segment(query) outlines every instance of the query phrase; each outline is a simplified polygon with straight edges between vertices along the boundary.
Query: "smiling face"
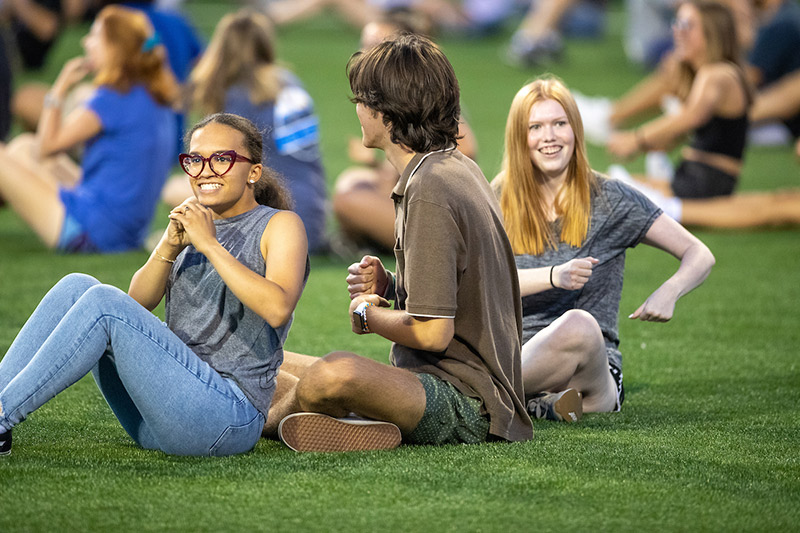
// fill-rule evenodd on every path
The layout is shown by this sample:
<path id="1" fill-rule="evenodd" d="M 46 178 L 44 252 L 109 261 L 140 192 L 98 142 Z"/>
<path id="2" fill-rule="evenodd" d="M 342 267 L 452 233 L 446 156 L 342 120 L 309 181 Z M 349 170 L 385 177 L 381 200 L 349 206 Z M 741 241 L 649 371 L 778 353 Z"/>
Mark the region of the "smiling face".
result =
<path id="1" fill-rule="evenodd" d="M 217 176 L 206 161 L 202 171 L 196 179 L 189 178 L 194 194 L 201 204 L 212 209 L 220 218 L 228 218 L 249 211 L 258 205 L 253 194 L 253 183 L 261 177 L 262 165 L 249 163 L 239 159 L 223 176 Z M 207 158 L 213 154 L 234 149 L 240 156 L 251 157 L 245 146 L 243 134 L 235 129 L 219 123 L 211 123 L 193 132 L 188 153 L 199 155 Z"/>
<path id="2" fill-rule="evenodd" d="M 530 112 L 528 124 L 528 146 L 532 164 L 549 179 L 566 179 L 569 164 L 575 149 L 575 136 L 564 108 L 557 101 L 550 99 L 534 102 Z"/>
<path id="3" fill-rule="evenodd" d="M 673 26 L 673 34 L 675 45 L 675 51 L 679 59 L 687 62 L 697 67 L 704 62 L 706 53 L 706 40 L 704 35 L 701 15 L 696 6 L 689 4 L 683 4 L 678 11 Z"/>

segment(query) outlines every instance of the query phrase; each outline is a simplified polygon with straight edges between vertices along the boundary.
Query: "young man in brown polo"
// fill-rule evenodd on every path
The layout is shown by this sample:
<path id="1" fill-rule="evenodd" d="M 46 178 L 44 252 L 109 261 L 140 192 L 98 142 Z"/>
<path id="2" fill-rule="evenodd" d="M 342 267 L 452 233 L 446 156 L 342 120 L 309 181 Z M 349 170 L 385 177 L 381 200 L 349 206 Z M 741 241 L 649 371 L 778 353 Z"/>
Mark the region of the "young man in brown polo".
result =
<path id="1" fill-rule="evenodd" d="M 396 209 L 395 234 L 396 275 L 387 271 L 377 257 L 367 256 L 349 268 L 350 309 L 353 331 L 358 334 L 377 334 L 393 341 L 390 366 L 347 352 L 332 352 L 320 360 L 287 353 L 285 370 L 299 378 L 279 405 L 292 405 L 294 413 L 282 419 L 278 433 L 286 444 L 297 451 L 335 451 L 389 448 L 404 442 L 418 444 L 473 443 L 494 440 L 520 441 L 532 438 L 532 425 L 523 403 L 520 358 L 521 302 L 513 254 L 505 233 L 496 200 L 478 166 L 455 149 L 460 112 L 458 83 L 448 58 L 430 41 L 420 36 L 405 35 L 353 56 L 348 65 L 348 74 L 365 147 L 382 149 L 401 176 L 392 194 Z M 396 303 L 390 310 L 388 299 Z"/>

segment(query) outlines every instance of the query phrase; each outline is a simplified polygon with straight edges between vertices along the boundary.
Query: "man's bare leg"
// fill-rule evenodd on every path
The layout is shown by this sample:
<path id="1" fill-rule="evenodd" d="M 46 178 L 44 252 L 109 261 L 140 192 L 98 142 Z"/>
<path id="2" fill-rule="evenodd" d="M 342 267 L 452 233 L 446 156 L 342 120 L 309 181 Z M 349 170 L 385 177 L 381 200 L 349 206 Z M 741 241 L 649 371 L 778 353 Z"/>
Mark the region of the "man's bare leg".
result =
<path id="1" fill-rule="evenodd" d="M 276 388 L 265 425 L 262 431 L 262 437 L 276 439 L 278 438 L 278 427 L 282 419 L 291 414 L 301 411 L 296 395 L 296 389 L 299 379 L 311 365 L 320 360 L 320 358 L 287 351 L 284 351 L 284 359 L 276 379 Z"/>
<path id="2" fill-rule="evenodd" d="M 367 418 L 394 423 L 405 436 L 414 431 L 423 415 L 426 405 L 426 396 L 422 384 L 414 373 L 347 352 L 332 352 L 309 367 L 296 387 L 298 401 L 302 410 L 327 414 L 334 417 L 344 417 L 351 413 Z"/>

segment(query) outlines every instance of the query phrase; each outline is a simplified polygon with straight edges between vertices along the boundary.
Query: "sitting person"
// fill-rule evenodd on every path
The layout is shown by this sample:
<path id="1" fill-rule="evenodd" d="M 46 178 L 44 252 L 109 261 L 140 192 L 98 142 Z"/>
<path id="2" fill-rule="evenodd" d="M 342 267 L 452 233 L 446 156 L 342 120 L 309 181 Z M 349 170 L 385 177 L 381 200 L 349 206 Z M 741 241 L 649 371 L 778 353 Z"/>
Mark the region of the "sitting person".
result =
<path id="1" fill-rule="evenodd" d="M 800 191 L 769 193 L 749 193 L 731 196 L 738 183 L 747 136 L 749 110 L 752 98 L 750 87 L 738 62 L 739 54 L 731 12 L 721 4 L 689 1 L 680 6 L 674 27 L 676 52 L 681 61 L 680 93 L 685 100 L 679 112 L 662 116 L 634 130 L 613 134 L 608 144 L 609 151 L 618 157 L 629 158 L 639 152 L 655 149 L 667 149 L 686 134 L 692 133 L 690 144 L 682 150 L 683 159 L 671 180 L 646 178 L 628 182 L 647 195 L 671 216 L 684 224 L 718 227 L 749 227 L 800 223 Z M 612 176 L 626 180 L 630 177 L 622 167 L 613 167 L 608 171 Z"/>
<path id="2" fill-rule="evenodd" d="M 319 126 L 311 98 L 294 74 L 276 64 L 274 31 L 270 22 L 265 15 L 247 9 L 223 16 L 217 27 L 208 48 L 192 72 L 189 83 L 192 107 L 205 113 L 224 111 L 244 116 L 254 122 L 263 135 L 264 157 L 275 171 L 283 176 L 295 202 L 295 209 L 305 225 L 310 251 L 315 254 L 327 250 L 326 227 L 326 185 L 319 145 Z M 189 184 L 185 177 L 171 179 L 161 196 L 168 205 L 177 205 L 191 193 Z"/>
<path id="3" fill-rule="evenodd" d="M 655 71 L 648 75 L 617 99 L 602 97 L 588 97 L 573 91 L 584 121 L 587 142 L 605 146 L 610 136 L 614 131 L 631 126 L 660 112 L 671 113 L 680 105 L 677 83 L 681 78 L 680 70 L 681 59 L 673 48 L 674 39 L 670 36 L 670 47 L 662 52 Z M 756 25 L 754 21 L 755 14 L 750 0 L 719 0 L 719 3 L 729 8 L 735 23 L 735 34 L 740 50 L 748 50 L 752 44 Z M 673 0 L 658 0 L 657 4 L 667 4 L 660 7 L 672 12 L 668 19 L 673 21 L 672 36 L 675 32 L 674 24 L 678 3 Z M 652 9 L 654 4 L 649 0 L 644 0 L 636 3 L 647 4 Z M 751 67 L 746 64 L 745 71 L 749 80 Z"/>
<path id="4" fill-rule="evenodd" d="M 621 182 L 597 175 L 589 166 L 584 143 L 582 122 L 575 102 L 567 88 L 558 79 L 540 79 L 523 87 L 513 99 L 507 122 L 502 172 L 491 183 L 498 197 L 516 259 L 523 305 L 522 374 L 528 411 L 532 417 L 575 422 L 586 412 L 618 411 L 624 399 L 622 357 L 619 348 L 618 319 L 626 250 L 642 242 L 663 250 L 680 260 L 680 268 L 629 315 L 629 319 L 662 322 L 672 319 L 677 300 L 703 282 L 715 261 L 707 247 L 640 193 Z"/>
<path id="5" fill-rule="evenodd" d="M 364 247 L 380 253 L 390 253 L 394 245 L 394 204 L 391 194 L 399 178 L 397 170 L 386 160 L 377 155 L 377 150 L 368 149 L 363 146 L 360 139 L 351 139 L 349 145 L 350 158 L 359 165 L 347 168 L 336 179 L 332 200 L 334 214 L 348 246 L 352 244 L 357 248 Z M 403 33 L 413 33 L 425 35 L 431 30 L 430 20 L 417 10 L 395 9 L 389 11 L 380 18 L 365 25 L 361 34 L 360 50 L 366 50 L 393 36 Z M 458 149 L 466 156 L 475 159 L 477 151 L 477 141 L 468 124 L 462 119 L 459 123 Z M 350 253 L 347 249 L 339 253 Z"/>
<path id="6" fill-rule="evenodd" d="M 11 431 L 36 409 L 90 372 L 123 428 L 139 446 L 177 455 L 219 456 L 248 452 L 257 444 L 270 406 L 277 374 L 293 314 L 308 275 L 306 240 L 301 220 L 288 210 L 288 197 L 273 174 L 261 162 L 261 135 L 249 121 L 234 115 L 213 115 L 198 123 L 190 133 L 189 153 L 180 155 L 181 166 L 191 179 L 195 196 L 171 211 L 167 228 L 146 263 L 133 275 L 128 294 L 80 273 L 66 276 L 45 296 L 0 362 L 0 454 L 11 452 Z M 151 312 L 165 296 L 166 326 Z"/>
<path id="7" fill-rule="evenodd" d="M 609 152 L 624 159 L 650 149 L 666 149 L 687 134 L 693 133 L 692 141 L 682 152 L 683 159 L 670 182 L 648 179 L 648 185 L 661 188 L 662 193 L 683 198 L 704 198 L 730 195 L 737 184 L 747 138 L 748 112 L 752 99 L 752 93 L 740 63 L 733 18 L 729 10 L 720 4 L 696 2 L 684 2 L 679 9 L 674 26 L 675 54 L 680 61 L 678 94 L 684 102 L 678 113 L 664 115 L 643 125 L 639 129 L 613 134 L 608 143 Z"/>
<path id="8" fill-rule="evenodd" d="M 67 252 L 115 252 L 142 247 L 163 184 L 174 161 L 177 137 L 175 115 L 170 107 L 177 97 L 177 84 L 165 62 L 164 50 L 154 40 L 153 30 L 143 13 L 119 6 L 108 6 L 101 11 L 83 41 L 87 57 L 76 57 L 65 64 L 50 92 L 36 134 L 22 134 L 0 149 L 5 162 L 0 169 L 0 194 L 48 247 Z M 88 100 L 62 120 L 61 109 L 68 90 L 93 71 L 96 88 Z M 86 142 L 80 168 L 63 153 Z"/>
<path id="9" fill-rule="evenodd" d="M 459 111 L 459 87 L 452 66 L 442 52 L 428 39 L 409 33 L 353 55 L 347 69 L 365 147 L 382 149 L 401 177 L 392 193 L 398 215 L 395 223 L 397 274 L 390 275 L 377 257 L 368 256 L 349 268 L 351 328 L 358 335 L 374 333 L 392 341 L 392 367 L 349 352 L 333 352 L 322 358 L 289 354 L 279 376 L 278 391 L 265 433 L 278 433 L 285 444 L 296 451 L 340 451 L 393 448 L 402 441 L 418 444 L 475 443 L 491 440 L 521 441 L 532 438 L 531 422 L 523 406 L 519 348 L 520 300 L 512 251 L 503 228 L 498 206 L 479 167 L 456 149 Z M 338 420 L 350 413 L 373 420 Z M 395 299 L 396 309 L 386 309 L 387 299 Z"/>
<path id="10" fill-rule="evenodd" d="M 152 0 L 138 0 L 124 3 L 125 7 L 142 11 L 146 14 L 158 38 L 159 43 L 165 47 L 168 64 L 180 85 L 185 82 L 192 66 L 202 52 L 203 46 L 196 30 L 185 16 L 177 12 L 158 8 Z M 15 90 L 12 103 L 13 114 L 26 131 L 35 131 L 43 109 L 45 96 L 51 87 L 45 83 L 31 81 L 19 85 Z M 63 109 L 65 113 L 83 102 L 91 93 L 87 83 L 75 87 L 67 97 Z M 108 0 L 94 0 L 90 2 L 83 0 L 69 0 L 84 4 L 87 9 L 85 17 L 91 17 L 93 11 L 101 8 L 106 4 L 120 3 Z M 177 114 L 178 128 L 178 144 L 175 149 L 179 148 L 185 127 L 183 114 Z"/>

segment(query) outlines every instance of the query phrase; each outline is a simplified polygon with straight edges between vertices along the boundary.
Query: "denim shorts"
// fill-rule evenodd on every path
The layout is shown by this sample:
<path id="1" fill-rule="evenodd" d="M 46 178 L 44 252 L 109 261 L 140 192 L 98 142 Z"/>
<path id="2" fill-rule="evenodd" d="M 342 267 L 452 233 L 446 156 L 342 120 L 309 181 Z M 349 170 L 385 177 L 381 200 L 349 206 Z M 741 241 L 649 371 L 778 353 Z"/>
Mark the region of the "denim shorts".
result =
<path id="1" fill-rule="evenodd" d="M 57 250 L 68 253 L 94 253 L 99 251 L 89 238 L 88 233 L 78 221 L 68 213 L 66 213 L 62 226 L 61 232 L 57 246 Z"/>
<path id="2" fill-rule="evenodd" d="M 413 432 L 404 439 L 408 444 L 455 444 L 464 443 L 471 444 L 487 441 L 489 426 L 488 418 L 480 413 L 481 401 L 462 394 L 451 384 L 431 374 L 420 373 L 416 375 L 425 389 L 426 399 L 426 407 L 422 418 Z"/>

